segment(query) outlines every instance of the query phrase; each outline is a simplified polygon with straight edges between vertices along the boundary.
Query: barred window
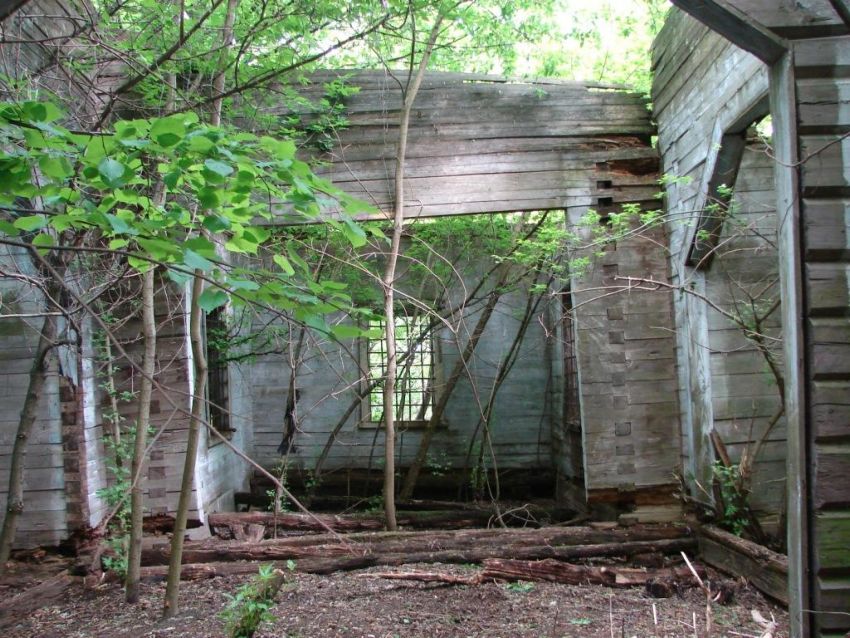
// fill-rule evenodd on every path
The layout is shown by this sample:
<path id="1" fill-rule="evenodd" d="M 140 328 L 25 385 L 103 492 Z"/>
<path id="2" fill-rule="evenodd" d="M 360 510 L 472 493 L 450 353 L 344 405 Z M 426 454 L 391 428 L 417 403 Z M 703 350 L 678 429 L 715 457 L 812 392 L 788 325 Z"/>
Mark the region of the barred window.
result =
<path id="1" fill-rule="evenodd" d="M 218 431 L 224 434 L 232 432 L 230 425 L 229 412 L 229 390 L 228 367 L 224 344 L 228 336 L 228 331 L 223 308 L 218 308 L 207 314 L 206 321 L 208 378 L 207 389 L 209 423 Z M 215 443 L 220 440 L 216 437 L 211 437 L 210 442 Z"/>
<path id="2" fill-rule="evenodd" d="M 434 351 L 426 317 L 401 315 L 394 318 L 397 362 L 397 376 L 394 401 L 396 420 L 400 422 L 421 422 L 430 419 L 433 405 Z M 367 345 L 369 379 L 382 379 L 386 376 L 387 360 L 384 320 L 373 320 L 368 327 L 383 335 L 379 338 L 369 339 Z M 377 423 L 383 422 L 383 381 L 371 389 L 368 399 L 368 422 Z"/>

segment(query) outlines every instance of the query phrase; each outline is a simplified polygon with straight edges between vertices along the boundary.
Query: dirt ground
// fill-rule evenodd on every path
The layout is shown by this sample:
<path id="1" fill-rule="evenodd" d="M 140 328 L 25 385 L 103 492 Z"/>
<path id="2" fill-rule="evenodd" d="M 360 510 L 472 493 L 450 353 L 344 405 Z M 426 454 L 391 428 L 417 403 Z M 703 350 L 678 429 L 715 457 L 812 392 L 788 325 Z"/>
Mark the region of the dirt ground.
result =
<path id="1" fill-rule="evenodd" d="M 279 594 L 272 612 L 277 620 L 263 625 L 255 635 L 260 638 L 362 637 L 367 638 L 424 637 L 550 638 L 598 636 L 607 638 L 705 636 L 705 599 L 700 590 L 692 588 L 668 599 L 652 599 L 641 589 L 611 589 L 599 586 L 570 586 L 548 583 L 488 584 L 463 586 L 390 580 L 368 577 L 383 568 L 321 576 L 293 573 Z M 139 605 L 125 605 L 119 584 L 105 584 L 91 589 L 75 583 L 60 599 L 36 610 L 0 616 L 1 638 L 46 637 L 162 638 L 226 636 L 219 614 L 231 596 L 249 577 L 227 577 L 181 584 L 181 614 L 170 621 L 160 620 L 164 583 L 144 584 Z M 773 614 L 779 626 L 774 638 L 788 637 L 787 613 L 739 582 L 731 605 L 712 607 L 714 629 L 710 636 L 760 636 L 761 630 L 751 617 L 752 609 L 770 619 Z M 422 571 L 469 575 L 473 567 L 438 565 L 408 565 L 402 571 Z M 7 580 L 0 584 L 0 601 L 8 599 L 21 591 Z M 17 574 L 16 582 L 36 583 L 40 576 L 24 570 Z"/>

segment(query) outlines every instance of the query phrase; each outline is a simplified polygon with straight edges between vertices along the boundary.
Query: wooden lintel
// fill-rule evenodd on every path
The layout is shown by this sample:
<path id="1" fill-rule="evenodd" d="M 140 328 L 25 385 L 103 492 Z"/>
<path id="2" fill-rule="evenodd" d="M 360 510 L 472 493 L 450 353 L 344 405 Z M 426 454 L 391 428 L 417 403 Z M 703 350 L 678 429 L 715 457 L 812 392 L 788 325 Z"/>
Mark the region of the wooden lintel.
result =
<path id="1" fill-rule="evenodd" d="M 672 0 L 673 4 L 681 9 L 727 39 L 737 46 L 751 53 L 770 66 L 778 61 L 788 49 L 784 41 L 766 28 L 736 8 L 721 0 Z"/>

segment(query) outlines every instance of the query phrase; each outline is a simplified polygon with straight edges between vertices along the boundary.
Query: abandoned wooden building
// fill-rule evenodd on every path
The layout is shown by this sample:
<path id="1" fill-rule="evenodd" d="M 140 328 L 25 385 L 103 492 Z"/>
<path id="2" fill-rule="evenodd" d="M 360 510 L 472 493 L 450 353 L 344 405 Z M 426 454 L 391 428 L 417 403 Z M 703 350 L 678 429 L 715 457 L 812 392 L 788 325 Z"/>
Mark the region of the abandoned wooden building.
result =
<path id="1" fill-rule="evenodd" d="M 677 0 L 654 46 L 652 102 L 624 87 L 433 72 L 427 75 L 413 109 L 406 175 L 410 246 L 440 217 L 495 215 L 513 233 L 528 231 L 542 211 L 578 238 L 548 280 L 510 270 L 484 241 L 442 246 L 453 266 L 445 275 L 435 263 L 402 266 L 397 285 L 412 301 L 396 323 L 408 336 L 398 342 L 409 350 L 396 454 L 402 470 L 413 464 L 441 387 L 453 384 L 429 446 L 417 494 L 469 497 L 488 487 L 519 498 L 545 497 L 598 519 L 650 522 L 683 520 L 682 490 L 699 499 L 714 479 L 718 461 L 750 464 L 751 505 L 768 535 L 787 526 L 788 598 L 795 635 L 844 636 L 849 629 L 850 584 L 850 305 L 848 230 L 850 203 L 850 8 L 844 0 Z M 374 384 L 387 362 L 378 339 L 310 336 L 269 315 L 238 316 L 226 308 L 207 317 L 210 421 L 229 443 L 205 432 L 195 477 L 192 518 L 204 524 L 210 513 L 232 511 L 251 491 L 254 469 L 232 453 L 231 445 L 299 487 L 364 497 L 377 493 L 382 441 Z M 109 481 L 104 441 L 111 396 L 135 390 L 139 371 L 118 365 L 105 384 L 97 362 L 97 328 L 82 321 L 79 347 L 63 347 L 54 364 L 26 459 L 26 504 L 18 534 L 18 545 L 58 544 L 76 530 L 99 524 L 108 509 L 99 492 Z M 391 210 L 400 90 L 385 71 L 316 73 L 301 93 L 317 99 L 334 79 L 360 90 L 343 98 L 348 126 L 310 150 L 323 160 L 318 171 L 338 188 L 384 212 Z M 158 432 L 144 476 L 145 503 L 153 515 L 176 509 L 192 392 L 192 360 L 187 334 L 187 289 L 171 283 L 159 294 L 157 379 L 151 427 Z M 0 320 L 1 438 L 11 448 L 39 335 L 25 317 L 42 311 L 45 299 L 19 279 L 1 277 L 4 315 Z M 624 208 L 644 213 L 660 210 L 659 219 L 613 242 L 595 243 L 597 228 L 609 228 Z M 257 352 L 224 352 L 214 335 L 242 336 L 274 328 Z M 139 320 L 134 317 L 118 329 L 131 355 L 138 356 Z M 32 28 L 35 1 L 4 18 L 12 29 Z M 5 247 L 2 261 L 27 269 L 26 251 Z M 0 455 L 0 488 L 6 490 L 10 455 Z M 262 121 L 291 115 L 268 105 Z M 27 64 L 37 64 L 43 51 L 23 50 Z M 132 421 L 131 400 L 112 405 Z"/>

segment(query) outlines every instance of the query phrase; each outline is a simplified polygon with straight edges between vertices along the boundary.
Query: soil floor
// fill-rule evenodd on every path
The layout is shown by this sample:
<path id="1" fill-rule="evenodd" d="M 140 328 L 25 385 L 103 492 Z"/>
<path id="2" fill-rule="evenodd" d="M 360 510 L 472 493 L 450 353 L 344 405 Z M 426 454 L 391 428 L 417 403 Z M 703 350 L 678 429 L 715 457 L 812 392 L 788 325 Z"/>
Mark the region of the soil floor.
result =
<path id="1" fill-rule="evenodd" d="M 788 614 L 742 583 L 734 584 L 735 596 L 729 605 L 712 604 L 712 633 L 706 633 L 706 599 L 700 589 L 690 588 L 667 599 L 652 599 L 641 589 L 611 589 L 599 586 L 571 586 L 548 583 L 488 584 L 465 586 L 382 579 L 369 576 L 385 567 L 325 576 L 291 573 L 271 610 L 274 620 L 263 624 L 255 636 L 259 638 L 284 637 L 352 637 L 377 638 L 418 637 L 557 638 L 579 636 L 611 638 L 761 636 L 762 630 L 752 619 L 753 609 L 778 623 L 774 638 L 788 637 Z M 162 638 L 227 636 L 220 614 L 240 586 L 249 581 L 250 577 L 227 577 L 181 584 L 181 612 L 168 622 L 160 619 L 165 583 L 143 584 L 141 601 L 133 607 L 124 603 L 122 587 L 114 582 L 85 588 L 80 580 L 64 592 L 61 597 L 37 609 L 0 614 L 1 638 L 46 637 Z M 0 582 L 0 604 L 46 576 L 29 565 L 19 567 Z M 392 571 L 422 571 L 469 575 L 475 567 L 439 565 L 410 565 Z"/>

